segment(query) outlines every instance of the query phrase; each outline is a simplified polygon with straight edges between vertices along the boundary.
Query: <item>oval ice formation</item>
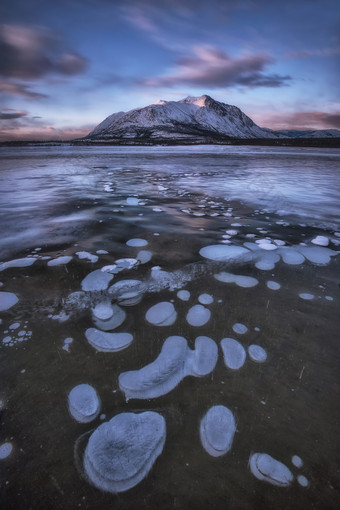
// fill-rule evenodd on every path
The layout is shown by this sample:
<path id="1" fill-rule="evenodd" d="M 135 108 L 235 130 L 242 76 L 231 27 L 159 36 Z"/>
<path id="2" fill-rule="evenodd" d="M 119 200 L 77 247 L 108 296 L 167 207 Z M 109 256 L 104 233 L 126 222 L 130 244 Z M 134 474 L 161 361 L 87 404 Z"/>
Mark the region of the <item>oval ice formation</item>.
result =
<path id="1" fill-rule="evenodd" d="M 244 365 L 246 358 L 246 352 L 243 346 L 236 340 L 232 338 L 223 338 L 221 341 L 221 346 L 224 358 L 224 362 L 227 367 L 231 369 L 236 370 L 240 369 Z"/>
<path id="2" fill-rule="evenodd" d="M 307 247 L 299 246 L 298 249 L 304 256 L 308 260 L 312 263 L 317 264 L 324 265 L 330 263 L 330 257 L 338 255 L 338 252 L 337 252 L 325 247 L 320 247 L 316 246 L 312 247 Z"/>
<path id="3" fill-rule="evenodd" d="M 13 447 L 11 443 L 7 442 L 0 445 L 0 460 L 2 460 L 6 458 L 11 454 Z"/>
<path id="4" fill-rule="evenodd" d="M 256 362 L 261 363 L 267 360 L 267 354 L 265 350 L 260 346 L 255 344 L 253 344 L 248 347 L 248 352 L 251 359 Z"/>
<path id="5" fill-rule="evenodd" d="M 88 341 L 97 351 L 106 352 L 116 352 L 124 349 L 130 345 L 134 337 L 129 333 L 113 333 L 101 331 L 95 328 L 88 328 L 85 333 L 85 335 Z"/>
<path id="6" fill-rule="evenodd" d="M 138 205 L 139 203 L 139 199 L 135 197 L 128 197 L 126 200 L 127 205 Z"/>
<path id="7" fill-rule="evenodd" d="M 126 317 L 125 311 L 115 304 L 111 305 L 112 304 L 102 303 L 95 307 L 92 311 L 93 315 L 93 321 L 96 326 L 101 330 L 108 331 L 116 328 L 120 326 L 124 321 Z M 108 317 L 106 318 L 100 318 L 102 317 Z"/>
<path id="8" fill-rule="evenodd" d="M 204 293 L 198 297 L 198 301 L 203 305 L 208 305 L 212 303 L 213 303 L 213 298 L 210 294 Z"/>
<path id="9" fill-rule="evenodd" d="M 226 283 L 234 283 L 239 286 L 245 288 L 247 288 L 255 286 L 259 283 L 258 279 L 257 279 L 253 277 L 241 275 L 236 275 L 231 273 L 225 272 L 221 272 L 214 275 L 214 278 L 219 281 Z"/>
<path id="10" fill-rule="evenodd" d="M 208 337 L 204 336 L 198 336 L 195 341 L 195 351 L 189 351 L 190 353 L 187 360 L 185 368 L 186 375 L 192 375 L 197 377 L 201 377 L 207 375 L 213 371 L 216 365 L 218 358 L 218 349 L 215 341 Z"/>
<path id="11" fill-rule="evenodd" d="M 93 387 L 87 384 L 80 384 L 73 388 L 70 392 L 68 396 L 68 401 L 69 411 L 73 418 L 77 421 L 81 423 L 87 423 L 95 419 L 99 413 L 100 409 L 100 401 L 96 391 Z"/>
<path id="12" fill-rule="evenodd" d="M 127 241 L 126 244 L 131 247 L 140 247 L 145 246 L 149 243 L 145 240 L 140 238 L 134 238 Z"/>
<path id="13" fill-rule="evenodd" d="M 9 309 L 16 304 L 19 300 L 17 296 L 13 293 L 9 292 L 0 292 L 0 311 L 5 311 Z"/>
<path id="14" fill-rule="evenodd" d="M 244 324 L 240 323 L 235 323 L 232 327 L 233 331 L 236 333 L 241 334 L 245 334 L 248 330 L 248 329 Z"/>
<path id="15" fill-rule="evenodd" d="M 81 282 L 81 286 L 84 291 L 99 291 L 107 289 L 108 286 L 113 277 L 113 275 L 98 269 L 88 274 Z"/>
<path id="16" fill-rule="evenodd" d="M 255 267 L 261 270 L 270 270 L 274 269 L 276 263 L 280 260 L 280 257 L 277 253 L 269 252 L 260 253 L 260 255 L 258 251 L 256 254 L 255 261 L 256 259 Z"/>
<path id="17" fill-rule="evenodd" d="M 149 309 L 146 313 L 145 317 L 148 322 L 154 325 L 161 326 L 166 326 L 171 325 L 175 322 L 177 317 L 177 313 L 172 303 L 164 301 L 156 304 Z"/>
<path id="18" fill-rule="evenodd" d="M 120 305 L 125 306 L 131 306 L 139 303 L 142 299 L 146 286 L 142 281 L 138 280 L 134 280 L 122 280 L 112 285 L 109 289 L 109 293 L 113 295 L 117 300 Z"/>
<path id="19" fill-rule="evenodd" d="M 210 310 L 201 305 L 194 305 L 194 306 L 190 308 L 187 314 L 186 319 L 189 324 L 196 327 L 201 326 L 205 324 L 210 320 L 211 314 Z"/>
<path id="20" fill-rule="evenodd" d="M 266 282 L 267 287 L 272 290 L 279 290 L 281 286 L 278 282 L 272 281 L 270 280 Z"/>
<path id="21" fill-rule="evenodd" d="M 84 453 L 84 466 L 85 472 L 90 482 L 99 489 L 113 493 L 126 491 L 136 485 L 147 476 L 157 458 L 162 452 L 166 436 L 166 426 L 164 418 L 156 412 L 149 411 L 138 414 L 132 413 L 122 413 L 117 415 L 108 422 L 102 424 L 94 431 L 90 437 Z"/>
<path id="22" fill-rule="evenodd" d="M 69 263 L 72 259 L 72 256 L 60 256 L 62 257 L 58 257 L 55 259 L 49 260 L 47 263 L 48 266 L 52 267 L 61 265 L 65 265 Z"/>
<path id="23" fill-rule="evenodd" d="M 230 245 L 226 245 L 212 245 L 201 248 L 199 252 L 201 256 L 208 259 L 218 261 L 231 261 L 240 259 L 244 260 L 248 260 L 250 253 L 248 249 L 240 246 Z"/>
<path id="24" fill-rule="evenodd" d="M 180 290 L 177 292 L 177 296 L 180 300 L 184 301 L 188 301 L 190 298 L 190 292 L 187 290 Z"/>
<path id="25" fill-rule="evenodd" d="M 211 407 L 201 421 L 200 428 L 200 437 L 203 448 L 212 456 L 217 457 L 226 454 L 231 448 L 236 428 L 235 418 L 232 412 L 226 407 L 222 405 L 217 405 L 212 407 Z"/>
<path id="26" fill-rule="evenodd" d="M 140 251 L 139 251 L 136 257 L 137 260 L 142 264 L 144 264 L 150 261 L 152 257 L 152 252 L 151 252 L 147 250 L 142 250 Z"/>
<path id="27" fill-rule="evenodd" d="M 256 453 L 251 455 L 249 460 L 249 464 L 251 471 L 255 477 L 259 479 L 270 483 L 277 486 L 284 487 L 288 487 L 293 480 L 293 475 L 287 466 L 286 466 L 269 455 L 264 453 Z"/>
<path id="28" fill-rule="evenodd" d="M 0 271 L 2 271 L 8 268 L 17 268 L 26 267 L 32 265 L 37 259 L 33 257 L 25 257 L 27 258 L 16 259 L 1 263 L 0 264 Z"/>
<path id="29" fill-rule="evenodd" d="M 291 460 L 294 466 L 298 468 L 302 468 L 303 464 L 303 463 L 302 459 L 298 456 L 297 455 L 293 455 L 292 459 Z"/>
<path id="30" fill-rule="evenodd" d="M 298 265 L 302 264 L 305 260 L 305 257 L 297 250 L 293 248 L 289 247 L 282 247 L 278 250 L 282 258 L 283 262 L 289 265 Z"/>
<path id="31" fill-rule="evenodd" d="M 303 487 L 307 487 L 309 484 L 309 482 L 307 478 L 303 475 L 298 475 L 297 478 L 298 483 Z"/>
<path id="32" fill-rule="evenodd" d="M 97 262 L 99 258 L 98 256 L 85 251 L 80 251 L 82 252 L 76 252 L 76 256 L 77 255 L 79 259 L 83 259 L 88 260 L 93 263 Z"/>
<path id="33" fill-rule="evenodd" d="M 166 339 L 163 345 L 161 352 L 155 361 L 138 370 L 125 372 L 119 375 L 119 387 L 125 394 L 126 400 L 133 398 L 145 399 L 150 398 L 154 398 L 166 394 L 178 385 L 185 375 L 184 370 L 188 352 L 188 347 L 186 339 L 180 336 L 171 336 Z"/>
<path id="34" fill-rule="evenodd" d="M 299 297 L 305 300 L 310 300 L 314 299 L 314 295 L 309 293 L 301 293 L 300 292 Z"/>
<path id="35" fill-rule="evenodd" d="M 325 236 L 319 235 L 310 241 L 312 242 L 310 243 L 316 244 L 314 245 L 324 246 L 324 247 L 328 246 L 329 242 L 329 239 Z"/>

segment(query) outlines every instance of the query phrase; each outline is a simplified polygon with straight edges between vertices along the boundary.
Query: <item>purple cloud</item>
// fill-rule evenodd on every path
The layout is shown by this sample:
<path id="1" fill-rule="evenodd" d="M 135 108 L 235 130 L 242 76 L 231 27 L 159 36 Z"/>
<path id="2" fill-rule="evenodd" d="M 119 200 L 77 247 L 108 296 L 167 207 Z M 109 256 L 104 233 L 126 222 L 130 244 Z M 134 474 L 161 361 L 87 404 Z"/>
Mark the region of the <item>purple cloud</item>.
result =
<path id="1" fill-rule="evenodd" d="M 0 119 L 3 120 L 11 120 L 21 118 L 27 115 L 27 112 L 23 110 L 16 110 L 7 108 L 0 111 Z"/>
<path id="2" fill-rule="evenodd" d="M 313 129 L 340 129 L 340 112 L 338 111 L 332 113 L 316 111 L 310 112 L 297 112 L 286 114 L 271 114 L 263 116 L 262 117 L 261 123 L 273 129 L 300 129 L 304 130 Z"/>
<path id="3" fill-rule="evenodd" d="M 42 99 L 48 97 L 44 94 L 38 93 L 30 90 L 27 86 L 19 83 L 15 83 L 7 81 L 0 81 L 0 93 L 10 95 L 21 96 L 25 97 L 29 99 Z"/>

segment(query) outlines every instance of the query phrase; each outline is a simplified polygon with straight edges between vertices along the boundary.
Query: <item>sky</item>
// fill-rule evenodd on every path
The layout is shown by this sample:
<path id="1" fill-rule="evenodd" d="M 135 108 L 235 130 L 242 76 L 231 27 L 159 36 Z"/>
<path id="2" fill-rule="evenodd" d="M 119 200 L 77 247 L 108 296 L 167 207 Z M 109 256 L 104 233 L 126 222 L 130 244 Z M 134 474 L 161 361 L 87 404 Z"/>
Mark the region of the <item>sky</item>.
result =
<path id="1" fill-rule="evenodd" d="M 311 129 L 340 128 L 340 4 L 337 0 L 54 0 L 0 0 L 0 140 L 65 140 L 87 135 L 94 126 L 113 113 L 145 106 L 160 99 L 177 101 L 186 97 L 207 94 L 219 101 L 238 106 L 260 126 L 275 129 Z"/>

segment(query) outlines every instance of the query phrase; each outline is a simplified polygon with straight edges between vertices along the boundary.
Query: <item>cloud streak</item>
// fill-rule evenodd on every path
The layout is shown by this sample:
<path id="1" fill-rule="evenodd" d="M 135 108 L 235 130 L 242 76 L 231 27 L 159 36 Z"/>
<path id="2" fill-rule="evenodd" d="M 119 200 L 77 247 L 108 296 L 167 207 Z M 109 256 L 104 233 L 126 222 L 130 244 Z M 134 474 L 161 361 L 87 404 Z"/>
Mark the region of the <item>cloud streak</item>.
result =
<path id="1" fill-rule="evenodd" d="M 33 99 L 33 100 L 46 98 L 47 95 L 36 92 L 30 90 L 28 86 L 20 83 L 16 83 L 8 81 L 2 80 L 0 82 L 0 93 L 8 95 L 20 96 L 24 97 L 28 99 Z"/>
<path id="2" fill-rule="evenodd" d="M 23 110 L 16 110 L 7 108 L 0 111 L 0 119 L 3 120 L 11 120 L 21 118 L 27 115 L 27 112 Z"/>
<path id="3" fill-rule="evenodd" d="M 304 130 L 309 129 L 340 129 L 340 110 L 333 113 L 318 111 L 313 111 L 311 112 L 297 112 L 284 115 L 285 114 L 273 114 L 263 117 L 261 123 L 273 129 L 300 129 Z"/>

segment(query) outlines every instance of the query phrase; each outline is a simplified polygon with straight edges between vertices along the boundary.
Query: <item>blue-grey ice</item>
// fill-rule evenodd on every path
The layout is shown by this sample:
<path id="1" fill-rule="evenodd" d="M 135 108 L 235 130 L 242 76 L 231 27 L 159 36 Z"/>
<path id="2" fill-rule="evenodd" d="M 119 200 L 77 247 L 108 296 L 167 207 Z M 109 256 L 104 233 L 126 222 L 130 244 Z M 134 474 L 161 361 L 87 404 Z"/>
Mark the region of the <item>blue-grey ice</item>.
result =
<path id="1" fill-rule="evenodd" d="M 280 260 L 280 256 L 275 252 L 267 252 L 259 251 L 261 252 L 256 252 L 255 261 L 256 259 L 255 266 L 255 267 L 261 270 L 270 270 L 274 269 L 276 263 Z"/>
<path id="2" fill-rule="evenodd" d="M 114 493 L 123 492 L 135 486 L 147 476 L 157 458 L 162 452 L 166 437 L 166 426 L 164 418 L 159 413 L 148 411 L 139 414 L 131 413 L 122 413 L 117 415 L 108 422 L 103 423 L 94 431 L 90 437 L 84 453 L 84 469 L 89 480 L 93 485 L 102 490 Z"/>
<path id="3" fill-rule="evenodd" d="M 246 352 L 243 346 L 236 340 L 232 338 L 223 338 L 221 341 L 221 346 L 224 358 L 224 362 L 227 367 L 231 369 L 236 370 L 240 369 L 244 365 L 246 358 Z"/>
<path id="4" fill-rule="evenodd" d="M 147 250 L 142 250 L 140 251 L 139 251 L 136 257 L 137 260 L 142 264 L 144 264 L 150 261 L 152 257 L 152 252 L 151 252 Z"/>
<path id="5" fill-rule="evenodd" d="M 106 302 L 98 305 L 92 310 L 92 315 L 93 321 L 97 328 L 106 331 L 112 330 L 120 326 L 124 321 L 126 317 L 125 311 L 115 304 L 112 305 Z"/>
<path id="6" fill-rule="evenodd" d="M 61 265 L 65 265 L 69 263 L 72 259 L 72 256 L 60 256 L 55 259 L 49 260 L 47 263 L 48 266 L 52 267 Z"/>
<path id="7" fill-rule="evenodd" d="M 322 265 L 328 264 L 330 261 L 332 256 L 336 256 L 340 252 L 337 252 L 328 248 L 324 247 L 315 246 L 311 247 L 307 247 L 299 246 L 298 248 L 300 252 L 304 255 L 304 257 L 312 263 Z"/>
<path id="8" fill-rule="evenodd" d="M 313 294 L 309 293 L 299 293 L 299 297 L 302 299 L 306 300 L 310 300 L 314 299 L 315 296 Z"/>
<path id="9" fill-rule="evenodd" d="M 77 255 L 79 259 L 84 259 L 88 260 L 93 263 L 97 262 L 99 258 L 98 256 L 85 251 L 79 251 L 81 252 L 76 252 L 76 256 Z"/>
<path id="10" fill-rule="evenodd" d="M 69 411 L 73 418 L 77 421 L 81 423 L 86 423 L 90 422 L 95 419 L 98 415 L 100 411 L 100 401 L 96 391 L 93 387 L 88 384 L 79 384 L 73 388 L 70 392 L 68 396 L 68 401 Z"/>
<path id="11" fill-rule="evenodd" d="M 120 374 L 119 379 L 119 387 L 124 393 L 127 401 L 132 398 L 141 399 L 155 398 L 167 394 L 179 384 L 184 377 L 191 376 L 201 377 L 210 374 L 215 367 L 218 356 L 218 351 L 216 343 L 210 338 L 202 336 L 196 338 L 194 350 L 189 349 L 186 338 L 179 336 L 171 336 L 166 339 L 159 355 L 153 362 L 138 370 L 130 371 Z"/>
<path id="12" fill-rule="evenodd" d="M 208 259 L 216 261 L 225 261 L 244 260 L 248 260 L 252 257 L 248 249 L 241 246 L 231 245 L 225 245 L 219 244 L 217 245 L 212 245 L 201 248 L 199 252 L 201 256 Z"/>
<path id="13" fill-rule="evenodd" d="M 102 271 L 98 269 L 88 274 L 81 282 L 81 286 L 84 291 L 97 291 L 106 290 L 114 275 Z"/>
<path id="14" fill-rule="evenodd" d="M 231 449 L 236 429 L 235 419 L 233 413 L 226 407 L 222 405 L 215 405 L 209 409 L 201 421 L 200 426 L 200 436 L 202 445 L 210 456 L 217 457 L 226 454 Z"/>
<path id="15" fill-rule="evenodd" d="M 9 442 L 7 442 L 0 445 L 0 460 L 2 460 L 8 457 L 11 453 L 13 449 L 13 447 L 11 443 Z"/>
<path id="16" fill-rule="evenodd" d="M 303 463 L 302 459 L 298 456 L 297 455 L 293 455 L 291 461 L 294 466 L 298 468 L 302 468 L 303 464 Z"/>
<path id="17" fill-rule="evenodd" d="M 208 305 L 212 303 L 213 303 L 214 299 L 210 294 L 204 293 L 198 297 L 199 304 L 200 302 L 203 305 Z"/>
<path id="18" fill-rule="evenodd" d="M 180 290 L 177 292 L 177 296 L 180 300 L 184 301 L 188 301 L 190 298 L 190 292 L 187 290 Z"/>
<path id="19" fill-rule="evenodd" d="M 240 323 L 235 323 L 232 327 L 233 331 L 236 333 L 241 334 L 245 334 L 248 330 L 248 329 L 244 324 Z"/>
<path id="20" fill-rule="evenodd" d="M 309 482 L 307 478 L 303 475 L 298 475 L 297 478 L 298 483 L 303 487 L 307 487 L 309 484 Z"/>
<path id="21" fill-rule="evenodd" d="M 0 295 L 0 311 L 5 311 L 9 309 L 16 304 L 19 300 L 17 296 L 13 293 L 9 292 L 2 292 L 1 290 Z"/>
<path id="22" fill-rule="evenodd" d="M 135 197 L 128 197 L 126 200 L 127 205 L 132 205 L 134 206 L 139 204 L 139 199 Z"/>
<path id="23" fill-rule="evenodd" d="M 101 271 L 112 274 L 117 274 L 122 271 L 125 270 L 129 270 L 139 265 L 140 262 L 136 259 L 132 258 L 123 258 L 115 261 L 114 264 L 108 265 L 105 266 L 101 268 Z"/>
<path id="24" fill-rule="evenodd" d="M 186 317 L 187 322 L 192 326 L 198 327 L 204 325 L 210 320 L 211 314 L 210 310 L 201 305 L 193 305 L 189 310 Z"/>
<path id="25" fill-rule="evenodd" d="M 154 325 L 159 326 L 166 326 L 171 325 L 175 322 L 177 317 L 177 313 L 172 303 L 164 301 L 156 304 L 149 309 L 146 313 L 145 317 L 148 322 Z"/>
<path id="26" fill-rule="evenodd" d="M 328 246 L 329 242 L 329 241 L 328 237 L 320 235 L 317 236 L 311 240 L 311 243 L 316 244 L 314 245 L 325 246 L 323 247 Z"/>
<path id="27" fill-rule="evenodd" d="M 38 260 L 34 257 L 25 257 L 27 258 L 16 259 L 5 262 L 0 263 L 0 271 L 2 271 L 8 268 L 17 268 L 26 267 L 31 265 Z"/>
<path id="28" fill-rule="evenodd" d="M 278 250 L 282 258 L 283 262 L 289 265 L 298 265 L 302 264 L 305 260 L 305 258 L 302 253 L 296 249 L 295 249 L 291 247 L 282 247 Z"/>
<path id="29" fill-rule="evenodd" d="M 222 271 L 222 272 L 215 274 L 214 277 L 217 280 L 226 283 L 234 283 L 239 286 L 244 288 L 248 288 L 256 286 L 259 282 L 256 278 L 248 276 L 232 274 L 232 273 Z"/>
<path id="30" fill-rule="evenodd" d="M 145 240 L 140 238 L 134 238 L 127 241 L 126 244 L 131 247 L 140 247 L 145 246 L 149 243 Z"/>
<path id="31" fill-rule="evenodd" d="M 97 351 L 106 352 L 116 352 L 122 350 L 126 348 L 130 345 L 133 340 L 133 336 L 129 333 L 118 332 L 118 333 L 105 332 L 94 328 L 88 328 L 85 333 L 85 335 L 88 341 Z"/>
<path id="32" fill-rule="evenodd" d="M 272 290 L 279 290 L 281 287 L 281 285 L 277 282 L 269 280 L 269 281 L 266 282 L 267 287 Z"/>
<path id="33" fill-rule="evenodd" d="M 120 305 L 125 306 L 131 306 L 139 303 L 142 299 L 143 295 L 146 290 L 146 286 L 142 281 L 138 280 L 130 279 L 132 280 L 123 280 L 119 281 L 112 285 L 109 289 L 109 293 L 117 300 Z"/>
<path id="34" fill-rule="evenodd" d="M 253 344 L 248 347 L 248 353 L 251 359 L 256 362 L 259 363 L 265 362 L 267 358 L 267 354 L 265 350 L 261 346 L 254 344 Z"/>
<path id="35" fill-rule="evenodd" d="M 293 475 L 286 465 L 278 461 L 269 455 L 264 453 L 255 453 L 250 456 L 249 463 L 250 469 L 254 476 L 260 480 L 265 481 L 277 486 L 284 487 L 288 487 L 292 483 L 293 479 Z"/>

